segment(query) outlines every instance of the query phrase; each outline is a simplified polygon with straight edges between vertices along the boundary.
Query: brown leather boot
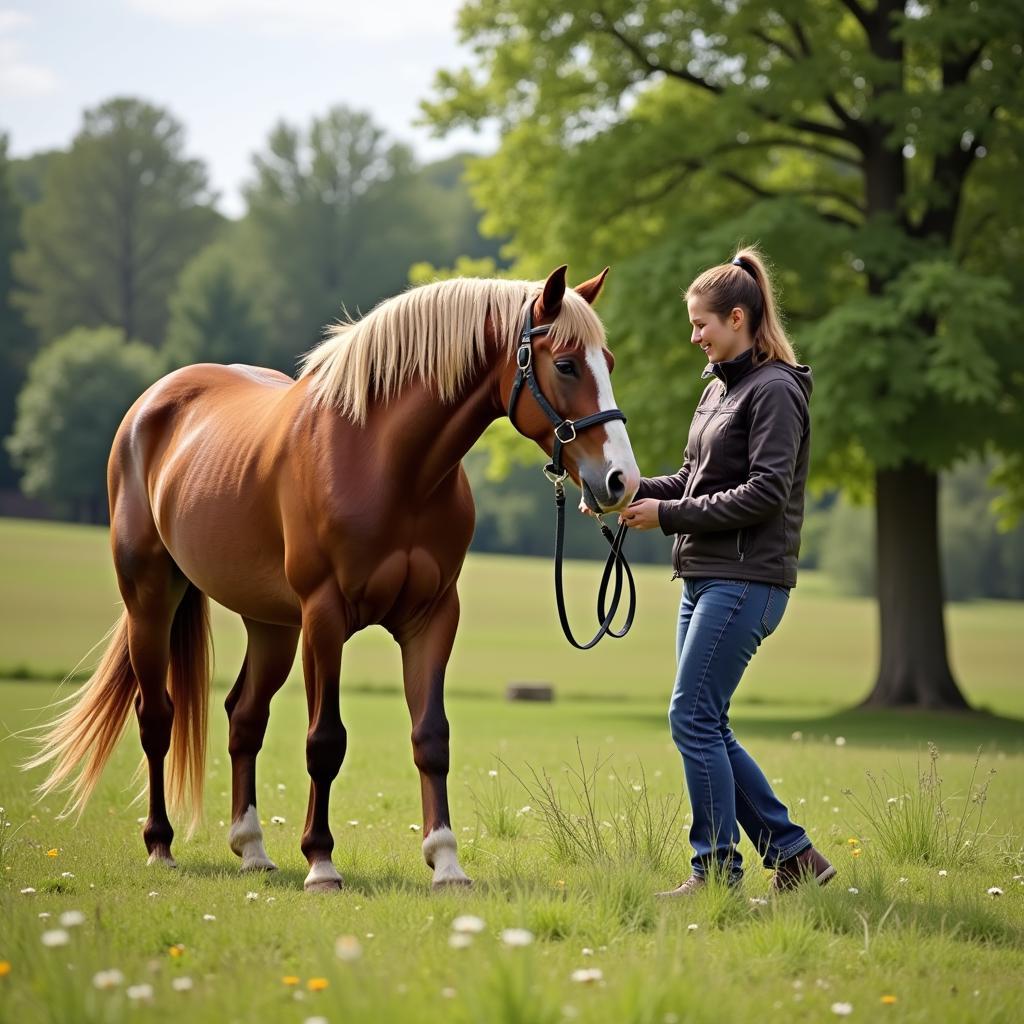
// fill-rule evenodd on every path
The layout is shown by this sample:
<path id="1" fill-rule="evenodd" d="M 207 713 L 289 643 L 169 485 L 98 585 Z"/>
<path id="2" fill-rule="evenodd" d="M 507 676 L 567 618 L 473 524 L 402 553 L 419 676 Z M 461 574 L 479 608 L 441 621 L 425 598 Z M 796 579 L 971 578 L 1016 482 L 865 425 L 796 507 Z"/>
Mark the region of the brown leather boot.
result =
<path id="1" fill-rule="evenodd" d="M 772 889 L 777 892 L 792 890 L 802 883 L 813 880 L 817 885 L 824 885 L 836 875 L 836 869 L 824 856 L 811 846 L 802 852 L 778 864 L 772 880 Z"/>
<path id="2" fill-rule="evenodd" d="M 670 891 L 660 892 L 655 894 L 657 898 L 675 898 L 693 895 L 707 885 L 706 879 L 696 875 L 690 875 L 692 876 L 683 882 L 676 888 Z"/>

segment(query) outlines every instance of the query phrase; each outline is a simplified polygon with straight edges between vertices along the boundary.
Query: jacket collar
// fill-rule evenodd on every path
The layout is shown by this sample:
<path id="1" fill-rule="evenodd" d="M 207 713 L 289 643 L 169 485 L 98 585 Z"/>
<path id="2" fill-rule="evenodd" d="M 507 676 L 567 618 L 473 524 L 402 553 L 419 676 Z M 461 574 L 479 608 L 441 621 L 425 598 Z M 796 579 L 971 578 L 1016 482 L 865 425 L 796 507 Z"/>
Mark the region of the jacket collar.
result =
<path id="1" fill-rule="evenodd" d="M 753 357 L 754 348 L 751 347 L 732 360 L 708 364 L 702 373 L 702 379 L 706 379 L 712 376 L 719 378 L 725 385 L 727 390 L 755 368 Z"/>

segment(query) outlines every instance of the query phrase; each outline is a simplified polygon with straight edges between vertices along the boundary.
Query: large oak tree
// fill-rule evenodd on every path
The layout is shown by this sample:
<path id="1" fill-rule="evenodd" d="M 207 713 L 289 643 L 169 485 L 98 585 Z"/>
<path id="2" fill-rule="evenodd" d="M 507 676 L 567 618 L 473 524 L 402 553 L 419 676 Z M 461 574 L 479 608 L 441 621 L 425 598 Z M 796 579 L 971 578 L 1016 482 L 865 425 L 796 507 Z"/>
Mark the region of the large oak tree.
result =
<path id="1" fill-rule="evenodd" d="M 674 458 L 700 381 L 678 292 L 699 269 L 727 258 L 738 239 L 759 239 L 775 259 L 801 353 L 814 366 L 818 384 L 813 402 L 816 477 L 875 497 L 881 653 L 871 704 L 965 707 L 948 663 L 937 530 L 937 473 L 972 452 L 997 452 L 1016 484 L 1024 448 L 1024 348 L 1021 344 L 1023 159 L 1022 2 L 787 0 L 772 5 L 732 0 L 612 0 L 550 4 L 543 0 L 469 0 L 459 15 L 460 32 L 477 57 L 472 67 L 442 72 L 425 113 L 439 130 L 494 121 L 501 127 L 501 148 L 473 168 L 474 188 L 490 230 L 511 235 L 508 251 L 525 273 L 541 273 L 554 261 L 575 260 L 583 273 L 613 260 L 618 275 L 603 311 L 621 362 L 616 394 L 631 413 L 631 435 L 652 469 Z"/>

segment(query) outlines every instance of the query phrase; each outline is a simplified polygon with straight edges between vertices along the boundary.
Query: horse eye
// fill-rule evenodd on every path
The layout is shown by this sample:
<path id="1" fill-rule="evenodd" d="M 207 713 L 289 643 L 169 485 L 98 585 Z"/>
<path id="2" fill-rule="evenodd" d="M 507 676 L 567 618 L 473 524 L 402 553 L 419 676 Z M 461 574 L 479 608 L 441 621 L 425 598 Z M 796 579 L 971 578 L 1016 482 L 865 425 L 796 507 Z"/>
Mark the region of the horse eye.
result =
<path id="1" fill-rule="evenodd" d="M 561 374 L 566 376 L 577 377 L 579 376 L 575 363 L 571 360 L 563 359 L 555 362 L 556 370 Z"/>

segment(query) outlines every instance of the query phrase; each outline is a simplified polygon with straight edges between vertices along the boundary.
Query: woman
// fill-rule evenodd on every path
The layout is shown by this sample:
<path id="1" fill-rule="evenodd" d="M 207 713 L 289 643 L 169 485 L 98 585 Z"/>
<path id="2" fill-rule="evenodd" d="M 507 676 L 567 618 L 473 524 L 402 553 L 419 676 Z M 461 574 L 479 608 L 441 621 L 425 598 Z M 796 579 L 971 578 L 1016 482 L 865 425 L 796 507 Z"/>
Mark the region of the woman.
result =
<path id="1" fill-rule="evenodd" d="M 729 703 L 751 658 L 762 641 L 779 626 L 795 581 L 809 452 L 809 398 L 812 386 L 810 367 L 798 364 L 776 311 L 770 279 L 757 249 L 744 248 L 728 263 L 706 270 L 687 288 L 686 301 L 692 328 L 691 343 L 700 347 L 709 360 L 703 376 L 709 379 L 690 426 L 682 468 L 673 475 L 645 479 L 622 518 L 633 530 L 659 527 L 674 538 L 674 576 L 684 580 L 677 635 L 678 668 L 669 714 L 672 736 L 681 754 L 692 811 L 692 876 L 665 896 L 687 896 L 699 890 L 713 870 L 735 885 L 742 877 L 739 825 L 743 828 L 774 875 L 773 888 L 784 891 L 809 878 L 822 885 L 834 876 L 835 869 L 812 845 L 804 829 L 793 823 L 759 767 L 734 737 L 728 722 Z"/>

